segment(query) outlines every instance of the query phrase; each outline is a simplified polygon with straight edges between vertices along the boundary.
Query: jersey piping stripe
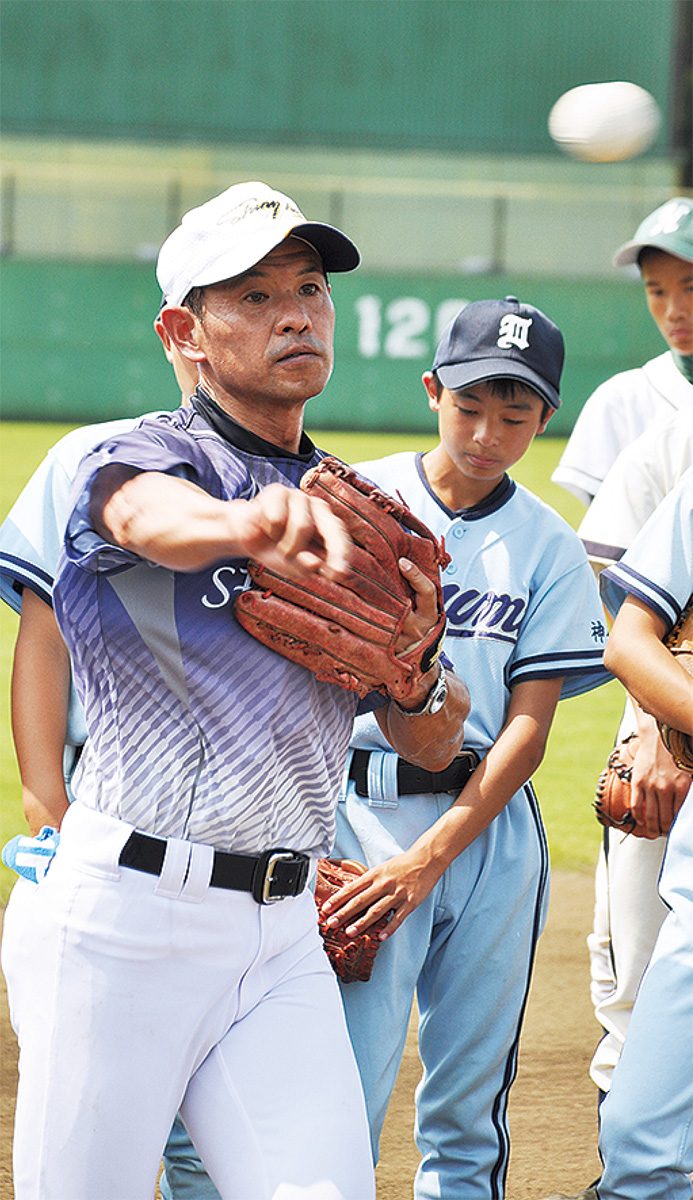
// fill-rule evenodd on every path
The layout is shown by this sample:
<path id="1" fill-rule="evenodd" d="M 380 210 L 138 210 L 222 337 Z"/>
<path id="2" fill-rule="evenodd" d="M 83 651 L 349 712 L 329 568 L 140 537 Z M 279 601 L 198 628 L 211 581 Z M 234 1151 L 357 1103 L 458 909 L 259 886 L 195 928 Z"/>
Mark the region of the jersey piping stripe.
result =
<path id="1" fill-rule="evenodd" d="M 518 1019 L 514 1041 L 507 1059 L 503 1083 L 494 1103 L 492 1117 L 499 1138 L 499 1155 L 491 1174 L 491 1194 L 496 1197 L 504 1194 L 509 1161 L 510 1141 L 507 1120 L 507 1109 L 510 1088 L 516 1076 L 520 1037 L 530 989 L 537 945 L 541 930 L 543 900 L 549 876 L 549 850 L 535 792 L 530 781 L 523 788 L 534 821 L 540 852 L 540 864 L 534 908 L 531 945 L 524 996 Z"/>
<path id="2" fill-rule="evenodd" d="M 677 620 L 680 613 L 680 607 L 671 594 L 624 563 L 620 563 L 602 573 L 604 577 L 621 589 L 643 601 L 648 607 L 653 608 L 665 623 L 668 629 Z"/>
<path id="3" fill-rule="evenodd" d="M 517 640 L 517 636 L 509 636 L 500 634 L 486 630 L 480 631 L 472 629 L 456 629 L 448 624 L 446 628 L 446 637 L 484 639 L 505 642 L 515 644 Z"/>
<path id="4" fill-rule="evenodd" d="M 492 492 L 480 502 L 468 508 L 456 511 L 447 507 L 432 489 L 425 474 L 422 461 L 425 452 L 418 452 L 415 459 L 415 467 L 422 485 L 439 508 L 452 518 L 461 518 L 468 521 L 473 521 L 481 519 L 503 507 L 513 495 L 517 486 L 514 480 L 506 474 Z"/>
<path id="5" fill-rule="evenodd" d="M 0 575 L 14 583 L 29 587 L 52 605 L 52 593 L 53 579 L 48 573 L 39 567 L 27 561 L 3 552 L 0 556 Z"/>
<path id="6" fill-rule="evenodd" d="M 577 677 L 583 679 L 584 683 L 583 691 L 593 690 L 597 686 L 612 679 L 610 673 L 604 668 L 591 667 L 589 676 L 585 669 L 555 667 L 549 670 L 543 671 L 536 669 L 525 671 L 514 672 L 510 674 L 511 685 L 519 681 L 524 681 L 536 679 L 545 679 L 561 677 L 565 679 Z"/>
<path id="7" fill-rule="evenodd" d="M 618 547 L 588 540 L 582 539 L 587 555 L 612 562 L 618 562 L 623 556 L 625 552 L 625 547 Z"/>
<path id="8" fill-rule="evenodd" d="M 601 661 L 603 653 L 601 649 L 592 651 L 568 651 L 558 654 L 547 654 L 527 656 L 514 664 L 515 669 L 531 664 L 546 663 L 557 663 L 569 662 L 575 666 L 585 663 L 590 666 Z"/>

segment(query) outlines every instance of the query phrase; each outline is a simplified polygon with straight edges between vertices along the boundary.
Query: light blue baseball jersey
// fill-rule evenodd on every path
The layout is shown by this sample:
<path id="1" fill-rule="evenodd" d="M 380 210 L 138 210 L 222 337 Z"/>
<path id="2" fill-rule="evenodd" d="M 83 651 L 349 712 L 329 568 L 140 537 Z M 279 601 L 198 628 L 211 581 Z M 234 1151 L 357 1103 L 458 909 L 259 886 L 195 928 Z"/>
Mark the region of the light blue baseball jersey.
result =
<path id="1" fill-rule="evenodd" d="M 605 1166 L 599 1193 L 609 1200 L 626 1195 L 636 1200 L 690 1198 L 693 1167 L 693 1140 L 690 1117 L 693 1106 L 693 1085 L 688 1048 L 693 1024 L 693 973 L 691 955 L 693 932 L 693 802 L 689 793 L 669 832 L 659 885 L 660 896 L 669 908 L 638 991 L 620 1060 L 614 1073 L 612 1088 L 602 1109 L 600 1152 Z M 689 469 L 653 513 L 620 561 L 601 574 L 600 583 L 606 607 L 615 615 L 628 595 L 638 598 L 662 619 L 667 630 L 675 623 L 693 591 L 693 468 Z"/>
<path id="2" fill-rule="evenodd" d="M 605 605 L 615 617 L 627 595 L 632 595 L 644 603 L 662 619 L 668 632 L 687 605 L 693 591 L 693 466 L 681 478 L 678 484 L 662 501 L 619 562 L 605 570 L 600 577 L 600 585 Z M 691 867 L 693 863 L 693 842 L 691 838 L 690 795 L 685 804 L 686 819 L 679 815 L 670 833 L 660 883 L 660 892 L 665 901 L 671 901 L 671 890 L 679 890 L 691 900 Z"/>
<path id="3" fill-rule="evenodd" d="M 51 606 L 53 585 L 70 507 L 69 501 L 70 491 L 80 462 L 85 455 L 104 440 L 133 428 L 141 418 L 129 418 L 79 427 L 63 437 L 53 446 L 25 486 L 0 527 L 0 598 L 18 613 L 21 609 L 22 590 L 26 586 Z M 86 737 L 84 717 L 74 686 L 71 685 L 66 742 L 72 747 L 82 745 Z"/>
<path id="4" fill-rule="evenodd" d="M 410 507 L 444 543 L 452 561 L 442 575 L 447 624 L 444 648 L 458 675 L 468 684 L 473 706 L 465 725 L 465 745 L 485 752 L 493 743 L 505 723 L 512 686 L 523 680 L 564 676 L 562 699 L 601 685 L 609 676 L 601 662 L 607 630 L 595 580 L 579 537 L 555 511 L 507 475 L 484 502 L 458 513 L 451 512 L 436 496 L 425 478 L 421 454 L 408 452 L 357 465 L 358 471 L 392 494 L 399 492 Z M 357 719 L 352 745 L 366 749 L 388 749 L 374 718 L 367 714 Z"/>
<path id="5" fill-rule="evenodd" d="M 246 559 L 230 559 L 196 572 L 176 572 L 151 564 L 101 539 L 89 521 L 90 484 L 103 465 L 114 462 L 181 475 L 219 499 L 250 498 L 272 481 L 292 486 L 322 457 L 305 435 L 298 455 L 282 452 L 236 426 L 235 445 L 192 408 L 142 423 L 135 430 L 103 445 L 82 463 L 54 592 L 56 615 L 72 655 L 77 690 L 85 710 L 89 737 L 72 785 L 78 800 L 153 834 L 211 844 L 220 849 L 254 854 L 276 845 L 320 855 L 330 851 L 334 830 L 334 809 L 357 702 L 354 694 L 316 680 L 307 670 L 264 647 L 242 629 L 233 616 L 233 598 L 248 582 Z"/>
<path id="6" fill-rule="evenodd" d="M 693 466 L 681 476 L 678 483 L 661 502 L 621 559 L 600 575 L 600 588 L 605 606 L 615 616 L 626 596 L 630 594 L 642 601 L 662 619 L 668 632 L 686 605 L 693 589 Z"/>

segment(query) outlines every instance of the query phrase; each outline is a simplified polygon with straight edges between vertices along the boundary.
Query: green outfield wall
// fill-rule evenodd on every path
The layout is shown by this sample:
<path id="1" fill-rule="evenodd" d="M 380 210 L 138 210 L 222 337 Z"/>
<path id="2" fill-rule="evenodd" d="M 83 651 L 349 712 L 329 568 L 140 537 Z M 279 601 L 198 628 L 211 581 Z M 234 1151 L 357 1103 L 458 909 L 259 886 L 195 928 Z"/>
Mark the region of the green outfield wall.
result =
<path id="1" fill-rule="evenodd" d="M 672 89 L 672 56 L 677 7 L 672 0 L 400 0 L 4 0 L 0 7 L 3 67 L 0 84 L 4 133 L 86 138 L 272 143 L 282 145 L 337 145 L 495 153 L 553 153 L 545 118 L 557 96 L 571 86 L 595 80 L 629 79 L 652 91 L 665 117 L 655 150 L 667 145 Z"/>
<path id="2" fill-rule="evenodd" d="M 549 428 L 556 434 L 567 434 L 587 396 L 599 382 L 616 372 L 637 365 L 665 348 L 650 318 L 638 280 L 562 280 L 504 275 L 459 277 L 369 273 L 360 269 L 352 275 L 334 277 L 332 284 L 337 313 L 335 372 L 323 395 L 311 401 L 307 410 L 308 428 L 431 431 L 436 423 L 427 407 L 419 376 L 430 366 L 433 350 L 443 327 L 466 301 L 514 294 L 546 311 L 562 329 L 568 345 L 563 390 L 564 404 Z M 91 422 L 176 405 L 177 395 L 173 377 L 152 327 L 159 300 L 152 264 L 45 263 L 26 260 L 6 260 L 2 267 L 2 303 L 0 311 L 0 410 L 5 420 Z"/>

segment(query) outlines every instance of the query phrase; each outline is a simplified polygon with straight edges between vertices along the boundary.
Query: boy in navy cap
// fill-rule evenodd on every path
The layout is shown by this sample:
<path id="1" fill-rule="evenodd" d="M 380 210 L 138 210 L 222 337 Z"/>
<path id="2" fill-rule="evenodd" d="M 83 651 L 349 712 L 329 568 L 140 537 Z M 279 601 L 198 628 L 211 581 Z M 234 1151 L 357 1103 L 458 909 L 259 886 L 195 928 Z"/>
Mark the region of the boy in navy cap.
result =
<path id="1" fill-rule="evenodd" d="M 358 468 L 390 494 L 398 493 L 444 542 L 452 560 L 443 577 L 447 621 L 444 653 L 468 684 L 473 704 L 458 757 L 444 773 L 425 773 L 397 757 L 369 716 L 356 719 L 347 776 L 338 810 L 336 854 L 365 862 L 371 870 L 325 905 L 334 922 L 356 930 L 393 911 L 370 981 L 343 986 L 342 995 L 365 1090 L 375 1159 L 385 1114 L 397 1076 L 415 993 L 420 1016 L 419 1044 L 424 1073 L 416 1094 L 416 1141 L 422 1156 L 413 1190 L 416 1198 L 499 1200 L 504 1194 L 509 1152 L 507 1107 L 537 939 L 545 921 L 550 857 L 531 777 L 541 761 L 558 698 L 589 690 L 608 679 L 601 660 L 606 630 L 595 581 L 578 536 L 553 510 L 507 475 L 558 407 L 564 344 L 559 328 L 536 308 L 509 297 L 468 304 L 446 330 L 423 380 L 430 408 L 438 414 L 440 443 L 428 453 L 400 453 Z"/>

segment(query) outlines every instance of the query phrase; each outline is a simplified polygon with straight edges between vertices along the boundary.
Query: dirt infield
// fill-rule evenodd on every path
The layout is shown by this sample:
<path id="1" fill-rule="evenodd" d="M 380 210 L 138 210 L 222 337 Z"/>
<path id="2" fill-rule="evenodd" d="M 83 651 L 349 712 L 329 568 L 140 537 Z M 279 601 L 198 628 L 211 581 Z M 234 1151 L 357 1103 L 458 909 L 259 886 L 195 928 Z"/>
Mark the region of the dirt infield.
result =
<path id="1" fill-rule="evenodd" d="M 540 1200 L 552 1191 L 576 1192 L 587 1186 L 600 1172 L 596 1147 L 596 1092 L 587 1075 L 587 1068 L 598 1033 L 588 995 L 588 971 L 585 938 L 591 926 L 593 882 L 589 873 L 555 873 L 548 923 L 540 944 L 521 1045 L 518 1077 L 509 1102 L 513 1144 L 507 1192 L 508 1200 Z M 412 1136 L 412 1096 L 420 1072 L 415 1040 L 411 1034 L 383 1136 L 381 1164 L 378 1169 L 378 1200 L 411 1200 L 411 1183 L 418 1159 Z M 16 1081 L 16 1046 L 8 1020 L 4 986 L 0 1003 L 1 1056 L 0 1061 L 0 1200 L 12 1200 L 11 1167 L 11 1131 Z"/>

